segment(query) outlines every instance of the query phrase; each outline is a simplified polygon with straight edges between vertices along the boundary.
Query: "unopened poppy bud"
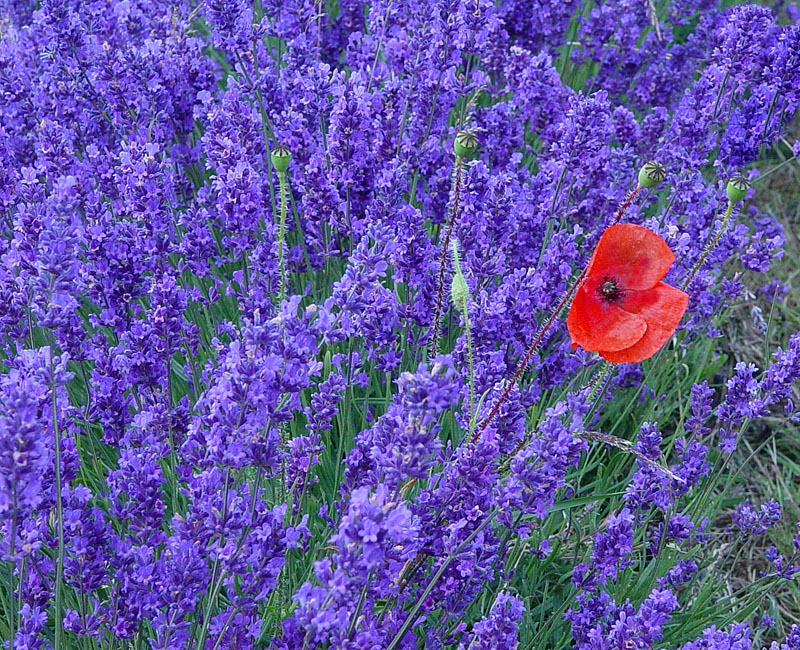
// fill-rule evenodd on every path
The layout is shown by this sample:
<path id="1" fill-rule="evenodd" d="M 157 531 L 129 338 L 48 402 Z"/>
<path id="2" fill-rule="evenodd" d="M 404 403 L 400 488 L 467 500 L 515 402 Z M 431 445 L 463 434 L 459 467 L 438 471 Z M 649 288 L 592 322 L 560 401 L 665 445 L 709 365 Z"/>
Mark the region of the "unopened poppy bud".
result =
<path id="1" fill-rule="evenodd" d="M 280 173 L 285 173 L 288 169 L 291 157 L 291 153 L 287 146 L 281 144 L 271 151 L 271 158 L 272 164 L 276 171 Z"/>
<path id="2" fill-rule="evenodd" d="M 464 277 L 461 273 L 456 273 L 453 277 L 451 285 L 451 298 L 454 305 L 461 311 L 466 311 L 466 307 L 469 299 L 469 290 Z"/>
<path id="3" fill-rule="evenodd" d="M 458 243 L 455 238 L 450 241 L 452 256 L 453 254 L 454 273 L 451 285 L 451 299 L 454 305 L 462 312 L 466 312 L 466 308 L 469 298 L 469 290 L 461 269 Z"/>
<path id="4" fill-rule="evenodd" d="M 666 168 L 658 162 L 652 161 L 648 161 L 640 170 L 638 176 L 638 183 L 641 188 L 652 188 L 664 181 L 666 175 Z"/>
<path id="5" fill-rule="evenodd" d="M 467 129 L 459 131 L 456 136 L 454 142 L 454 150 L 456 155 L 462 158 L 469 156 L 476 150 L 478 143 L 477 134 L 472 130 Z"/>
<path id="6" fill-rule="evenodd" d="M 745 197 L 750 186 L 750 182 L 741 175 L 738 175 L 733 177 L 728 181 L 726 189 L 727 197 L 731 203 L 736 203 L 742 201 Z"/>

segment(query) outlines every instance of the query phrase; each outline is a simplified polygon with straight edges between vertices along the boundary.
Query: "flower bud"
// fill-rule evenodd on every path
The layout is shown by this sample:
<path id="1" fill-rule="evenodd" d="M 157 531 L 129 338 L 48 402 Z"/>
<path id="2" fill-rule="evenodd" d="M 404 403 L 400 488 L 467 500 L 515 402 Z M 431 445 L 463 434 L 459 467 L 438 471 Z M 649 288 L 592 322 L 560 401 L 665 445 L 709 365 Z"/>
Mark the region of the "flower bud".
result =
<path id="1" fill-rule="evenodd" d="M 466 309 L 469 297 L 469 290 L 464 277 L 461 273 L 455 273 L 452 279 L 451 286 L 451 300 L 456 308 L 463 312 L 467 310 Z"/>
<path id="2" fill-rule="evenodd" d="M 271 151 L 271 158 L 272 164 L 276 171 L 280 173 L 285 173 L 288 169 L 291 157 L 291 152 L 285 145 L 281 144 Z"/>
<path id="3" fill-rule="evenodd" d="M 461 269 L 458 242 L 454 237 L 450 242 L 454 266 L 454 273 L 451 284 L 451 299 L 456 308 L 463 312 L 466 312 L 469 296 L 469 290 Z"/>
<path id="4" fill-rule="evenodd" d="M 648 161 L 640 170 L 638 176 L 638 183 L 641 188 L 651 188 L 661 183 L 665 179 L 666 173 L 666 168 L 658 162 L 652 161 Z"/>
<path id="5" fill-rule="evenodd" d="M 467 129 L 459 131 L 456 136 L 454 142 L 454 151 L 457 156 L 463 158 L 469 156 L 476 150 L 478 143 L 477 134 L 472 130 Z"/>
<path id="6" fill-rule="evenodd" d="M 727 197 L 731 203 L 736 203 L 742 201 L 745 197 L 750 186 L 750 183 L 747 179 L 740 175 L 736 175 L 728 181 L 726 189 Z"/>

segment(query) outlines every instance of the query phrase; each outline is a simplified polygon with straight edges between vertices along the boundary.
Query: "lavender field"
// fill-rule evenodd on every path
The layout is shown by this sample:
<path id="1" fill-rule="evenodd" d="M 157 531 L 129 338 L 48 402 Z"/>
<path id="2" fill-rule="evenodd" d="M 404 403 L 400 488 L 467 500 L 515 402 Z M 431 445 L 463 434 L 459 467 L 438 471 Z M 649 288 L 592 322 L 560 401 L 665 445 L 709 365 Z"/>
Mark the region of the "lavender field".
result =
<path id="1" fill-rule="evenodd" d="M 571 649 L 800 650 L 800 311 L 795 311 L 796 231 L 773 206 L 792 204 L 798 230 L 800 186 L 773 180 L 800 177 L 800 7 L 791 1 L 754 4 L 708 0 L 261 0 L 0 0 L 0 641 L 13 650 Z M 780 488 L 757 489 L 764 474 L 782 474 Z M 749 327 L 752 345 L 737 345 L 733 332 Z"/>

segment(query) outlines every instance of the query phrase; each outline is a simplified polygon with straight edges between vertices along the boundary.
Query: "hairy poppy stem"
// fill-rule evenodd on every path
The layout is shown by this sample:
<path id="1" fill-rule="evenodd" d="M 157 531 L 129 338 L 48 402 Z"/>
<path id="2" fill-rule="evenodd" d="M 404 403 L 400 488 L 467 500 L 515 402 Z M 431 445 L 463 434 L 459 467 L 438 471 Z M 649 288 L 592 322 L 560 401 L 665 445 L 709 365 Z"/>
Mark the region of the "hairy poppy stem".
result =
<path id="1" fill-rule="evenodd" d="M 476 442 L 480 435 L 486 428 L 510 394 L 545 335 L 562 310 L 573 296 L 586 274 L 586 269 L 584 269 L 559 302 L 529 347 L 525 355 L 518 365 L 516 370 L 509 383 L 488 414 L 478 426 L 471 439 L 472 443 Z"/>
<path id="2" fill-rule="evenodd" d="M 637 184 L 637 185 L 634 189 L 630 191 L 618 208 L 613 221 L 611 225 L 615 225 L 619 223 L 627 210 L 630 206 L 642 188 L 642 186 Z"/>
<path id="3" fill-rule="evenodd" d="M 278 173 L 280 196 L 280 211 L 278 233 L 278 243 L 279 283 L 279 295 L 278 304 L 282 303 L 285 298 L 286 290 L 286 273 L 284 255 L 285 226 L 287 213 L 287 193 L 286 188 L 287 184 L 286 171 L 279 171 Z"/>
<path id="4" fill-rule="evenodd" d="M 556 319 L 561 311 L 572 298 L 586 276 L 586 269 L 585 267 L 578 277 L 569 288 L 538 333 L 526 352 L 505 389 L 486 416 L 476 429 L 471 438 L 471 442 L 475 443 L 499 410 L 510 394 L 545 335 Z M 617 225 L 638 194 L 644 186 L 640 183 L 629 192 L 618 208 L 613 221 L 611 225 Z"/>
<path id="5" fill-rule="evenodd" d="M 711 251 L 714 249 L 719 242 L 726 229 L 732 213 L 733 203 L 729 201 L 728 205 L 722 220 L 720 227 L 714 237 L 705 246 L 700 257 L 693 266 L 687 278 L 682 285 L 681 289 L 685 292 L 693 279 L 702 267 Z"/>
<path id="6" fill-rule="evenodd" d="M 450 240 L 459 208 L 463 159 L 461 155 L 456 155 L 456 160 L 453 190 L 453 201 L 452 208 L 446 229 L 441 252 L 436 302 L 434 311 L 432 339 L 428 354 L 429 360 L 437 356 L 438 348 L 439 328 L 442 308 L 445 274 Z"/>

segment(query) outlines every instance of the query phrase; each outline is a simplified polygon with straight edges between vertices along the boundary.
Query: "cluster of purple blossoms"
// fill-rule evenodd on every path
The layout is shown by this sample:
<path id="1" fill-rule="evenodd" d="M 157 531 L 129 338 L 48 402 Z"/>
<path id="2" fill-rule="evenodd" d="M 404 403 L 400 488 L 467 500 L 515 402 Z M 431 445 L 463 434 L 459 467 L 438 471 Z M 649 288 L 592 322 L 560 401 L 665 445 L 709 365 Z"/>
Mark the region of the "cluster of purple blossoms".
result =
<path id="1" fill-rule="evenodd" d="M 653 2 L 474 0 L 279 1 L 161 0 L 0 0 L 0 631 L 5 648 L 376 648 L 587 647 L 751 648 L 751 627 L 725 618 L 704 619 L 682 633 L 707 562 L 711 523 L 697 504 L 756 419 L 776 415 L 796 422 L 794 398 L 800 373 L 800 332 L 761 369 L 742 360 L 723 378 L 699 371 L 685 388 L 685 419 L 658 409 L 667 391 L 638 366 L 622 366 L 611 380 L 596 355 L 572 348 L 557 309 L 621 202 L 630 199 L 625 219 L 661 234 L 677 258 L 666 280 L 690 294 L 688 313 L 669 351 L 676 365 L 693 363 L 692 347 L 719 334 L 723 308 L 758 292 L 780 300 L 787 290 L 766 275 L 785 243 L 781 224 L 749 199 L 725 222 L 725 181 L 736 172 L 758 181 L 757 161 L 764 147 L 781 140 L 800 105 L 800 16 L 792 3 L 769 7 L 704 0 Z M 781 504 L 742 502 L 730 513 L 740 537 L 762 535 L 782 518 Z M 667 184 L 633 194 L 637 169 L 650 159 L 667 166 Z M 794 580 L 797 560 L 770 547 L 764 580 Z M 632 389 L 648 415 L 638 420 L 619 405 Z M 800 649 L 796 626 L 772 650 Z M 534 575 L 550 586 L 542 602 L 530 590 Z M 456 279 L 465 287 L 458 305 L 446 301 Z"/>

